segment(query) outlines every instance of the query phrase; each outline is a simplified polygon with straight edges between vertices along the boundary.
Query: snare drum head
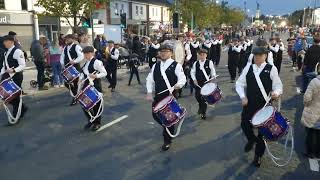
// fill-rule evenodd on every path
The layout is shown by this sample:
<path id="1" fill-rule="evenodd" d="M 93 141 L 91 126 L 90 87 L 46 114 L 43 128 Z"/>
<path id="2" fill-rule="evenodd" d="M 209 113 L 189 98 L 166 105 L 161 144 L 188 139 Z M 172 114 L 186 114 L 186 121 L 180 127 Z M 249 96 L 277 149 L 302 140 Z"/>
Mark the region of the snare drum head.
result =
<path id="1" fill-rule="evenodd" d="M 210 94 L 217 88 L 217 84 L 213 83 L 209 83 L 205 84 L 201 89 L 201 91 L 200 94 L 205 96 Z"/>
<path id="2" fill-rule="evenodd" d="M 252 125 L 256 126 L 260 125 L 264 123 L 273 115 L 274 111 L 275 108 L 272 106 L 266 106 L 266 107 L 260 110 L 253 116 L 252 121 Z"/>
<path id="3" fill-rule="evenodd" d="M 172 100 L 172 96 L 169 96 L 167 97 L 162 100 L 154 107 L 154 111 L 156 111 L 162 108 L 166 105 Z"/>

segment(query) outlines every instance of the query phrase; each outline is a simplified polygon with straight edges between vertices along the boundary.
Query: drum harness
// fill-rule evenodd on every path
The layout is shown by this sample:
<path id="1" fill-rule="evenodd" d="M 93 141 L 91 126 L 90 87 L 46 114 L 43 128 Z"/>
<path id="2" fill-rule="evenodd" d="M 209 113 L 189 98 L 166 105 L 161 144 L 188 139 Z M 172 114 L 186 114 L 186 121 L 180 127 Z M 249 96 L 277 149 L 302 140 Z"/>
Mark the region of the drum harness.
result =
<path id="1" fill-rule="evenodd" d="M 3 105 L 6 111 L 8 119 L 8 122 L 11 124 L 16 124 L 18 121 L 21 115 L 22 105 L 22 91 L 20 87 L 21 92 L 20 97 L 19 96 L 20 100 L 18 108 L 18 111 L 15 118 L 14 116 L 13 118 L 13 116 L 10 111 L 10 110 L 7 106 L 4 100 Z M 7 58 L 5 58 L 5 64 L 9 70 L 9 64 L 8 66 Z M 15 72 L 13 75 L 14 77 Z"/>
<path id="2" fill-rule="evenodd" d="M 276 157 L 272 152 L 271 152 L 266 140 L 264 138 L 265 147 L 266 145 L 266 150 L 268 154 L 271 159 L 277 166 L 282 167 L 287 165 L 290 161 L 291 160 L 294 148 L 294 142 L 293 129 L 291 125 L 289 123 L 288 133 L 286 136 L 284 151 L 285 152 L 286 152 L 288 145 L 288 141 L 290 137 L 291 141 L 291 147 L 289 156 L 287 160 L 283 163 L 279 163 L 279 160 L 283 160 L 283 158 Z M 270 100 L 271 100 L 271 94 L 268 96 L 263 85 L 259 76 L 259 74 L 255 73 L 254 72 L 255 78 L 256 80 L 260 90 L 266 102 L 262 109 L 263 109 L 268 105 Z M 280 112 L 281 106 L 281 96 L 278 101 L 278 106 L 277 111 Z"/>
<path id="3" fill-rule="evenodd" d="M 101 98 L 100 103 L 100 105 L 97 113 L 94 117 L 92 114 L 89 109 L 89 111 L 87 111 L 90 117 L 90 120 L 89 120 L 91 123 L 97 119 L 98 117 L 102 115 L 104 108 L 104 102 L 103 98 Z M 80 82 L 78 86 L 77 95 L 73 96 L 75 97 L 79 97 L 78 96 L 81 92 L 82 87 L 86 80 L 89 80 L 89 85 L 92 86 L 94 85 L 93 81 L 89 76 L 88 74 L 86 78 Z M 96 74 L 97 72 L 95 71 L 91 74 Z M 101 93 L 100 95 L 102 96 Z"/>

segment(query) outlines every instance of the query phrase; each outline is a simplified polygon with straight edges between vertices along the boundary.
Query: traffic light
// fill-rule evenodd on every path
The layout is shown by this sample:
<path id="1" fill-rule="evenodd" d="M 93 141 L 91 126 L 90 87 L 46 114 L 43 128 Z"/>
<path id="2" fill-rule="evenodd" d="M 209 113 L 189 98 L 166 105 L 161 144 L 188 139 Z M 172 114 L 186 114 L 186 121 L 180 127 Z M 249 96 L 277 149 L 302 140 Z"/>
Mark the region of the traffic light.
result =
<path id="1" fill-rule="evenodd" d="M 88 28 L 92 27 L 91 26 L 91 19 L 89 18 L 83 18 L 82 21 L 82 26 Z"/>
<path id="2" fill-rule="evenodd" d="M 120 13 L 120 17 L 121 27 L 122 29 L 126 29 L 127 28 L 126 17 L 126 13 L 122 13 L 121 15 Z"/>
<path id="3" fill-rule="evenodd" d="M 176 11 L 174 14 L 173 12 L 173 28 L 179 28 L 179 15 Z"/>

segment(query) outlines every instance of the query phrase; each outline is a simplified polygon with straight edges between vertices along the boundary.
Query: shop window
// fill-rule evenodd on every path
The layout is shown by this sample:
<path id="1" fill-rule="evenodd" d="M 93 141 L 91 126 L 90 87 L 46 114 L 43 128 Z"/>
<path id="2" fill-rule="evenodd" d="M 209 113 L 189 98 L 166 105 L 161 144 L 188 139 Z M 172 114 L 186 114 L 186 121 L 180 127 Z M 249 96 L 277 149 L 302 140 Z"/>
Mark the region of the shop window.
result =
<path id="1" fill-rule="evenodd" d="M 143 6 L 140 6 L 140 14 L 143 15 Z"/>
<path id="2" fill-rule="evenodd" d="M 136 15 L 139 15 L 139 8 L 140 7 L 136 6 Z"/>
<path id="3" fill-rule="evenodd" d="M 21 0 L 21 4 L 22 10 L 28 10 L 28 4 L 27 0 Z"/>
<path id="4" fill-rule="evenodd" d="M 5 9 L 5 4 L 4 0 L 0 0 L 0 9 Z"/>

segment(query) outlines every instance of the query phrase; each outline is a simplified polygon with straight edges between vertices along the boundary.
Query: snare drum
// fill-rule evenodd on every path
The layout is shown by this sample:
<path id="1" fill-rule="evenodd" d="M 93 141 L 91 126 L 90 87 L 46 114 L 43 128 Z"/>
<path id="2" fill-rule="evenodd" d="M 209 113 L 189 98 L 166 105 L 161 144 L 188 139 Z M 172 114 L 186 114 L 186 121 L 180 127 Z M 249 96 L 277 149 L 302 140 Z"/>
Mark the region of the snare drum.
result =
<path id="1" fill-rule="evenodd" d="M 21 94 L 21 88 L 10 78 L 2 81 L 0 85 L 0 97 L 5 103 L 9 103 L 10 102 Z"/>
<path id="2" fill-rule="evenodd" d="M 202 87 L 200 92 L 203 97 L 205 100 L 209 105 L 213 105 L 220 101 L 222 98 L 222 92 L 216 83 L 207 83 Z"/>
<path id="3" fill-rule="evenodd" d="M 180 106 L 176 100 L 173 96 L 168 96 L 162 100 L 153 108 L 153 112 L 158 116 L 163 126 L 167 127 L 171 127 L 173 125 L 177 123 L 185 117 L 186 113 L 186 109 Z"/>
<path id="4" fill-rule="evenodd" d="M 65 82 L 69 83 L 73 81 L 79 77 L 80 75 L 80 74 L 77 69 L 73 66 L 71 66 L 73 65 L 69 66 L 63 70 L 62 74 L 65 81 Z"/>
<path id="5" fill-rule="evenodd" d="M 253 117 L 251 122 L 254 127 L 257 127 L 262 134 L 265 138 L 272 141 L 276 141 L 277 140 L 288 132 L 289 125 L 287 119 L 282 116 L 281 113 L 279 113 L 275 107 L 271 106 L 266 106 L 266 107 L 258 111 Z"/>
<path id="6" fill-rule="evenodd" d="M 94 86 L 88 85 L 87 87 L 82 90 L 84 91 L 82 91 L 78 94 L 76 98 L 80 103 L 83 108 L 87 111 L 91 110 L 102 98 L 102 96 Z"/>

